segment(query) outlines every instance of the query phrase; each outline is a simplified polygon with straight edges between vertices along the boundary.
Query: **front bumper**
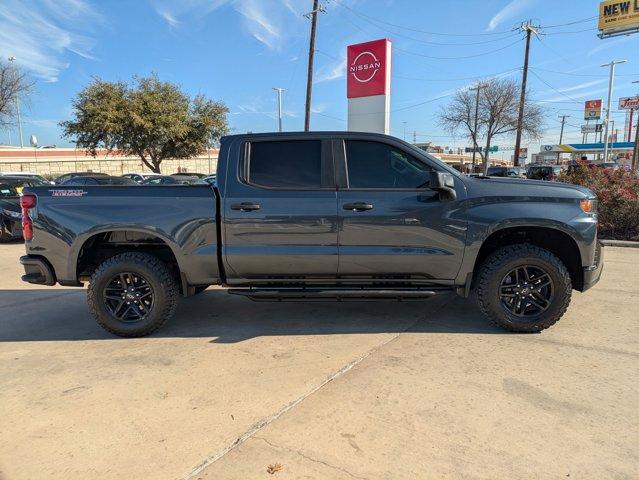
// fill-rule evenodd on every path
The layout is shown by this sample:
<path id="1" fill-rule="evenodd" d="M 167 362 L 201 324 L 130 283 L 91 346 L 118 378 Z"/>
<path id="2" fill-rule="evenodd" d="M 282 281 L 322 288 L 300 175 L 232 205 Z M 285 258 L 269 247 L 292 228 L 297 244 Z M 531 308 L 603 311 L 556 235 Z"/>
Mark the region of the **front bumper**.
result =
<path id="1" fill-rule="evenodd" d="M 21 277 L 22 281 L 29 283 L 50 286 L 55 285 L 56 281 L 55 274 L 53 270 L 47 261 L 40 257 L 29 255 L 20 257 L 20 263 L 24 266 L 25 274 Z"/>
<path id="2" fill-rule="evenodd" d="M 595 285 L 600 279 L 603 270 L 604 260 L 604 248 L 601 242 L 597 242 L 595 254 L 595 264 L 589 267 L 584 267 L 583 280 L 583 287 L 581 291 L 585 291 L 589 289 Z"/>

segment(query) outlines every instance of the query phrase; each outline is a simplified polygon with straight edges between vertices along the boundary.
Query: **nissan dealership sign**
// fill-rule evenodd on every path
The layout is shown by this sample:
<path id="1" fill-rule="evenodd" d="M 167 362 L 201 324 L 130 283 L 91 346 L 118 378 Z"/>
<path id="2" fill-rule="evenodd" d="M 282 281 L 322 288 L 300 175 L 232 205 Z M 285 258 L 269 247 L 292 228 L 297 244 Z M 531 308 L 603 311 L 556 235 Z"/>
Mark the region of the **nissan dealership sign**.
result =
<path id="1" fill-rule="evenodd" d="M 347 87 L 348 109 L 348 129 L 352 131 L 363 131 L 381 133 L 389 133 L 390 112 L 391 43 L 388 38 L 347 46 Z"/>

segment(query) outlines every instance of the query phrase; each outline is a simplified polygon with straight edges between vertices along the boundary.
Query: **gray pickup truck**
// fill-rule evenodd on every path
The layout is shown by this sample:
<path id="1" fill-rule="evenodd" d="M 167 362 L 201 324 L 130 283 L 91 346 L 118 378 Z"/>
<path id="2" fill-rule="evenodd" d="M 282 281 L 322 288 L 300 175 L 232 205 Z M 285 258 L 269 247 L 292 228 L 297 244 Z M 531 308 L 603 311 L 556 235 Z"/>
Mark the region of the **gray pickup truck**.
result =
<path id="1" fill-rule="evenodd" d="M 220 148 L 216 185 L 162 186 L 56 186 L 29 188 L 22 198 L 23 227 L 27 255 L 20 258 L 25 269 L 24 282 L 45 285 L 81 286 L 88 280 L 88 307 L 101 326 L 117 335 L 131 337 L 146 335 L 161 327 L 174 313 L 179 296 L 192 296 L 212 285 L 222 285 L 231 293 L 262 301 L 363 300 L 418 300 L 450 291 L 467 298 L 473 291 L 480 309 L 488 319 L 514 332 L 538 332 L 554 324 L 568 308 L 572 290 L 585 291 L 599 280 L 603 264 L 603 251 L 597 240 L 596 199 L 590 190 L 566 184 L 516 179 L 467 177 L 406 142 L 384 135 L 343 132 L 316 133 L 252 134 L 223 137 Z"/>

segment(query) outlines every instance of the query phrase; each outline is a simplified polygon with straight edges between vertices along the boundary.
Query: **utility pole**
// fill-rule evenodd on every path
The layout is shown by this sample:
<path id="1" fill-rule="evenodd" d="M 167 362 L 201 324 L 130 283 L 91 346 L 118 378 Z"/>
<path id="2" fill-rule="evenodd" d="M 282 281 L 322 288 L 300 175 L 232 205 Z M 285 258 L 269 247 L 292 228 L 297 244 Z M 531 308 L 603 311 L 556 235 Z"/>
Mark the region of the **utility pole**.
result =
<path id="1" fill-rule="evenodd" d="M 569 115 L 559 115 L 561 116 L 558 116 L 562 118 L 561 123 L 561 128 L 559 141 L 559 145 L 561 145 L 563 140 L 564 127 L 566 118 L 571 116 Z M 559 165 L 560 164 L 560 160 L 561 152 L 557 152 L 557 165 Z"/>
<path id="2" fill-rule="evenodd" d="M 282 93 L 285 89 L 278 87 L 273 87 L 273 89 L 277 92 L 278 114 L 278 131 L 280 132 L 284 131 L 282 129 Z"/>
<path id="3" fill-rule="evenodd" d="M 417 142 L 417 135 L 415 130 L 413 133 L 413 144 L 416 144 Z"/>
<path id="4" fill-rule="evenodd" d="M 407 122 L 406 121 L 402 122 L 403 124 L 403 140 L 406 141 L 406 128 Z"/>
<path id="5" fill-rule="evenodd" d="M 610 69 L 608 91 L 607 106 L 605 123 L 604 128 L 604 157 L 603 161 L 606 162 L 608 158 L 609 131 L 610 117 L 611 103 L 614 81 L 615 65 L 619 64 L 626 63 L 626 60 L 620 60 L 616 61 L 614 60 L 609 63 L 601 65 L 601 67 L 609 67 Z"/>
<path id="6" fill-rule="evenodd" d="M 20 147 L 24 149 L 23 135 L 21 119 L 20 113 L 19 98 L 19 94 L 16 94 L 16 100 L 15 98 L 16 105 L 16 109 L 19 131 L 20 143 Z M 7 59 L 13 67 L 13 63 L 16 59 L 16 56 L 11 56 Z M 17 79 L 18 73 L 16 67 L 14 67 L 14 73 Z"/>
<path id="7" fill-rule="evenodd" d="M 307 133 L 310 129 L 310 122 L 311 102 L 312 92 L 313 72 L 313 68 L 315 45 L 315 40 L 317 24 L 317 13 L 324 10 L 319 4 L 319 0 L 313 0 L 313 8 L 311 12 L 305 15 L 306 17 L 311 19 L 311 29 L 309 45 L 308 63 L 307 82 L 306 96 L 305 113 L 305 124 L 304 129 Z"/>
<path id="8" fill-rule="evenodd" d="M 514 166 L 519 166 L 519 152 L 521 144 L 521 140 L 523 121 L 525 100 L 528 69 L 531 34 L 539 34 L 538 27 L 532 25 L 532 21 L 530 20 L 520 27 L 520 31 L 526 31 L 526 42 L 524 63 L 523 70 L 518 119 L 517 123 L 515 147 L 514 154 Z"/>
<path id="9" fill-rule="evenodd" d="M 479 82 L 476 87 L 470 88 L 471 91 L 476 89 L 476 97 L 474 119 L 473 151 L 472 158 L 472 169 L 471 173 L 475 173 L 476 159 L 476 153 L 478 146 L 477 140 L 478 132 L 478 114 L 479 108 L 480 90 L 483 85 Z"/>

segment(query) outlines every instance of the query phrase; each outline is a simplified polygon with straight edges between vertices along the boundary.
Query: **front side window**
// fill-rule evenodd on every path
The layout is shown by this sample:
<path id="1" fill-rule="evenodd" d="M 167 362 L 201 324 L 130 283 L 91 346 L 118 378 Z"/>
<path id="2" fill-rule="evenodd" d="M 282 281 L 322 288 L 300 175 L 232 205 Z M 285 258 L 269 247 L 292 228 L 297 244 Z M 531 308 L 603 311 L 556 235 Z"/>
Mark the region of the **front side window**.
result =
<path id="1" fill-rule="evenodd" d="M 423 162 L 408 154 L 387 144 L 377 142 L 353 140 L 346 140 L 346 158 L 349 188 L 356 188 L 414 189 L 428 186 L 432 168 Z"/>
<path id="2" fill-rule="evenodd" d="M 295 188 L 310 189 L 321 188 L 322 176 L 321 140 L 287 140 L 285 141 L 274 141 L 254 142 L 250 144 L 247 178 L 248 182 L 255 185 L 274 188 L 297 189 Z"/>

